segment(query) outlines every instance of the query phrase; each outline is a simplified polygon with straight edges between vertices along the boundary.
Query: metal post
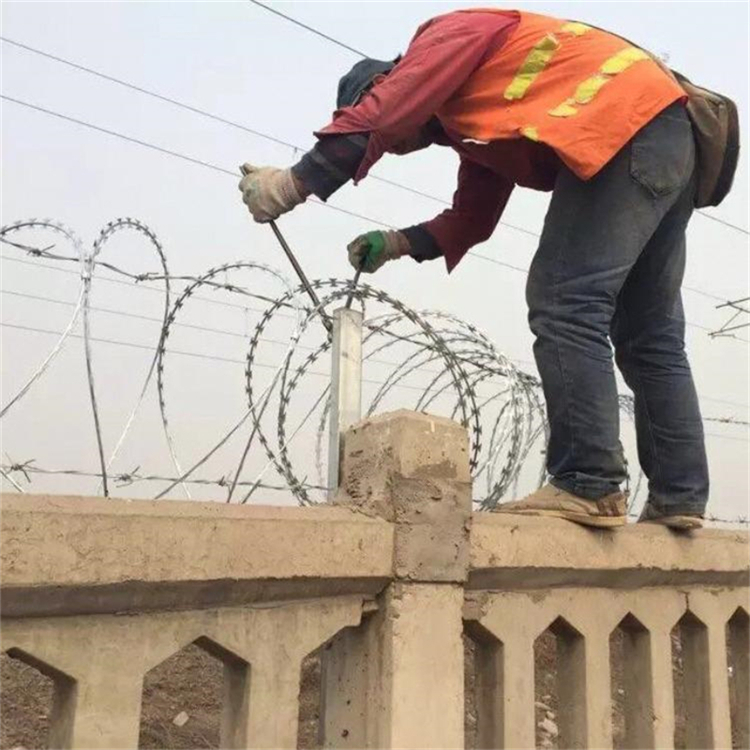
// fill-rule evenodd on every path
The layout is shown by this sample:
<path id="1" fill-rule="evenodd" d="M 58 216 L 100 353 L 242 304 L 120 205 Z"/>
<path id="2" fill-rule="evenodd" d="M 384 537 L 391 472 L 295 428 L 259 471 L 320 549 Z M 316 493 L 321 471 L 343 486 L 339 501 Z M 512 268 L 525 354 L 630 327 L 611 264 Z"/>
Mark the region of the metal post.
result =
<path id="1" fill-rule="evenodd" d="M 331 376 L 331 406 L 329 422 L 328 478 L 329 498 L 333 498 L 339 486 L 339 474 L 341 441 L 339 436 L 361 418 L 362 341 L 362 329 L 363 317 L 361 312 L 344 307 L 333 311 L 333 330 Z"/>

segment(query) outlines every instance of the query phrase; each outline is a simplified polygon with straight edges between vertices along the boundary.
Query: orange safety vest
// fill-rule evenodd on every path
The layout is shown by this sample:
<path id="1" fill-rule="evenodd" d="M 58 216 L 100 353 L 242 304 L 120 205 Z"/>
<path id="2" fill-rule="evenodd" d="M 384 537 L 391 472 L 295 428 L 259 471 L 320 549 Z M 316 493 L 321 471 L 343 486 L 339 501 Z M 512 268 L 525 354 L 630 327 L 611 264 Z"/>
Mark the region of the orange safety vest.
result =
<path id="1" fill-rule="evenodd" d="M 436 114 L 444 126 L 467 138 L 483 141 L 523 137 L 546 144 L 554 149 L 563 162 L 580 178 L 586 180 L 592 177 L 644 126 L 670 104 L 685 97 L 684 90 L 657 65 L 646 52 L 611 34 L 584 24 L 521 11 L 520 22 L 500 49 L 478 68 Z M 495 9 L 473 9 L 460 12 L 499 12 Z"/>

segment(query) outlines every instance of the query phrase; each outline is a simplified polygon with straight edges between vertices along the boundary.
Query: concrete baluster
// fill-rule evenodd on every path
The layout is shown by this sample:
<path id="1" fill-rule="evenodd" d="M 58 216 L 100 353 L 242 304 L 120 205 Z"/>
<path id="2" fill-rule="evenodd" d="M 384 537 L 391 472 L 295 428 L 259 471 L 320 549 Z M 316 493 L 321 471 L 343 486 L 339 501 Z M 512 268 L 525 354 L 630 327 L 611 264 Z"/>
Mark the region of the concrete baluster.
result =
<path id="1" fill-rule="evenodd" d="M 297 747 L 297 742 L 301 665 L 304 658 L 342 630 L 359 624 L 362 611 L 362 600 L 357 597 L 342 597 L 338 599 L 291 603 L 281 606 L 248 611 L 243 652 L 250 664 L 250 684 L 245 748 L 277 748 L 291 750 Z"/>
<path id="2" fill-rule="evenodd" d="M 504 748 L 530 749 L 535 747 L 534 698 L 534 648 L 533 639 L 522 633 L 506 635 L 503 641 L 504 665 L 503 671 L 504 679 L 503 695 L 502 738 Z"/>
<path id="3" fill-rule="evenodd" d="M 473 669 L 475 684 L 476 737 L 475 746 L 481 750 L 502 746 L 504 709 L 505 653 L 503 644 L 478 622 L 470 596 L 464 607 L 465 631 L 473 642 L 474 658 L 469 668 Z"/>
<path id="4" fill-rule="evenodd" d="M 587 669 L 585 652 L 586 648 L 585 639 L 582 635 L 564 622 L 559 621 L 551 627 L 557 638 L 557 681 L 559 742 L 563 748 L 586 748 L 587 724 Z"/>
<path id="5" fill-rule="evenodd" d="M 468 598 L 464 609 L 467 631 L 480 645 L 479 655 L 490 655 L 493 661 L 477 666 L 477 680 L 478 742 L 480 748 L 509 748 L 530 749 L 535 747 L 535 668 L 534 645 L 540 622 L 548 616 L 546 612 L 540 613 L 536 603 L 524 596 L 499 593 L 472 595 Z"/>
<path id="6" fill-rule="evenodd" d="M 681 635 L 685 716 L 685 742 L 688 749 L 697 750 L 715 747 L 714 742 L 714 729 L 712 723 L 711 696 L 708 630 L 705 623 L 699 619 L 689 610 L 680 622 Z"/>
<path id="7" fill-rule="evenodd" d="M 250 693 L 248 683 L 250 675 L 250 667 L 245 661 L 238 658 L 224 660 L 223 673 L 223 706 L 220 733 L 220 747 L 229 750 L 245 747 L 248 727 L 247 722 Z"/>
<path id="8" fill-rule="evenodd" d="M 140 726 L 142 680 L 139 675 L 127 674 L 127 667 L 124 660 L 119 663 L 96 659 L 97 665 L 79 684 L 71 747 L 76 750 L 137 748 Z M 117 677 L 113 676 L 118 669 L 125 673 Z"/>
<path id="9" fill-rule="evenodd" d="M 651 686 L 650 691 L 653 697 L 653 743 L 643 747 L 669 750 L 674 747 L 674 724 L 675 720 L 674 705 L 671 628 L 650 629 L 651 675 Z"/>
<path id="10" fill-rule="evenodd" d="M 251 667 L 249 711 L 247 723 L 247 748 L 282 748 L 290 750 L 297 745 L 297 723 L 299 708 L 300 661 L 292 660 L 279 648 L 270 647 L 262 654 L 258 654 Z"/>
<path id="11" fill-rule="evenodd" d="M 714 748 L 732 748 L 730 713 L 727 650 L 725 630 L 725 620 L 719 617 L 713 617 L 708 620 L 707 644 L 710 720 Z"/>
<path id="12" fill-rule="evenodd" d="M 585 747 L 592 748 L 612 748 L 612 712 L 609 635 L 608 628 L 599 626 L 601 622 L 593 622 L 584 635 L 584 687 L 586 740 Z"/>
<path id="13" fill-rule="evenodd" d="M 624 747 L 630 750 L 638 750 L 644 748 L 655 748 L 654 737 L 655 722 L 653 709 L 654 701 L 653 691 L 651 638 L 649 633 L 641 624 L 634 622 L 623 625 L 623 661 L 625 702 L 624 709 L 625 728 Z"/>
<path id="14" fill-rule="evenodd" d="M 694 742 L 704 742 L 704 747 L 727 748 L 732 746 L 728 670 L 727 637 L 727 623 L 734 609 L 734 596 L 727 597 L 728 592 L 692 591 L 688 597 L 690 610 L 704 625 L 700 631 L 701 639 L 693 646 L 701 652 L 692 656 L 697 667 L 701 669 L 701 678 L 704 683 L 707 701 L 703 711 L 706 725 L 698 735 L 694 737 Z"/>
<path id="15" fill-rule="evenodd" d="M 732 713 L 738 746 L 742 748 L 750 747 L 750 631 L 748 613 L 743 609 L 738 609 L 730 620 L 728 631 L 728 644 L 731 650 L 733 673 L 732 677 L 733 689 L 730 696 Z"/>

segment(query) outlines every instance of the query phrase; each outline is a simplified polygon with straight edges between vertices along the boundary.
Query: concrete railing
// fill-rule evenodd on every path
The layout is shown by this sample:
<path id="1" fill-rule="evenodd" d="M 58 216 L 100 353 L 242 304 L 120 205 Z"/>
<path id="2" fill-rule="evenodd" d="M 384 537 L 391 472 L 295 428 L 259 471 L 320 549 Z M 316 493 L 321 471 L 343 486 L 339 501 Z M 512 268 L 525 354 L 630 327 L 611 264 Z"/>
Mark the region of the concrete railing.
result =
<path id="1" fill-rule="evenodd" d="M 687 747 L 731 747 L 730 726 L 740 747 L 748 743 L 748 536 L 734 531 L 703 530 L 687 538 L 657 527 L 631 526 L 614 532 L 590 531 L 565 522 L 472 512 L 466 432 L 448 420 L 401 412 L 363 422 L 345 435 L 341 466 L 342 488 L 333 505 L 309 508 L 249 507 L 207 503 L 131 501 L 70 497 L 3 496 L 2 531 L 2 649 L 39 669 L 55 682 L 48 748 L 137 748 L 144 674 L 189 643 L 196 642 L 225 664 L 221 748 L 296 748 L 301 662 L 324 643 L 320 743 L 329 748 L 463 748 L 465 721 L 464 671 L 472 670 L 476 747 L 535 748 L 535 642 L 547 630 L 556 636 L 558 747 L 608 748 L 613 746 L 610 660 L 611 634 L 621 633 L 624 747 L 672 748 L 675 714 L 672 655 L 675 627 L 680 625 L 683 730 Z M 474 661 L 466 667 L 464 633 L 472 640 Z"/>

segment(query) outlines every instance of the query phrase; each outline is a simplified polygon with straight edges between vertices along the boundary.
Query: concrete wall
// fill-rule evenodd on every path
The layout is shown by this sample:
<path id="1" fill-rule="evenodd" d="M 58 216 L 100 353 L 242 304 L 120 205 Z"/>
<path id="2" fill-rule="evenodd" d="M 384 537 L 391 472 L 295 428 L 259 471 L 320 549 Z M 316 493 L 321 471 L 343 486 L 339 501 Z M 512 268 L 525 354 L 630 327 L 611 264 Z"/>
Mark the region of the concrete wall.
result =
<path id="1" fill-rule="evenodd" d="M 223 748 L 295 748 L 301 663 L 305 656 L 324 643 L 324 748 L 461 748 L 464 741 L 464 632 L 476 643 L 478 746 L 489 748 L 534 748 L 534 642 L 550 626 L 557 638 L 560 747 L 612 747 L 609 658 L 611 633 L 620 628 L 626 653 L 625 734 L 627 747 L 669 748 L 675 731 L 670 633 L 682 623 L 688 747 L 730 747 L 730 713 L 740 742 L 748 743 L 748 537 L 740 532 L 705 530 L 686 537 L 656 527 L 632 526 L 613 532 L 589 531 L 566 522 L 472 513 L 466 432 L 448 420 L 400 411 L 360 423 L 344 437 L 341 489 L 333 505 L 310 508 L 247 507 L 216 504 L 5 495 L 2 499 L 2 649 L 49 674 L 56 686 L 49 748 L 137 748 L 142 682 L 147 671 L 194 641 L 224 662 Z M 727 644 L 735 677 L 729 690 Z"/>

